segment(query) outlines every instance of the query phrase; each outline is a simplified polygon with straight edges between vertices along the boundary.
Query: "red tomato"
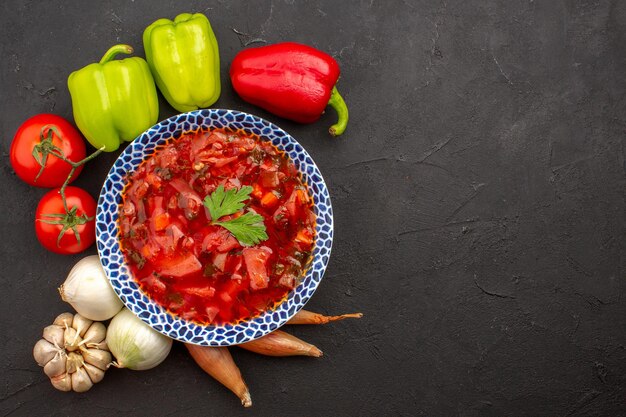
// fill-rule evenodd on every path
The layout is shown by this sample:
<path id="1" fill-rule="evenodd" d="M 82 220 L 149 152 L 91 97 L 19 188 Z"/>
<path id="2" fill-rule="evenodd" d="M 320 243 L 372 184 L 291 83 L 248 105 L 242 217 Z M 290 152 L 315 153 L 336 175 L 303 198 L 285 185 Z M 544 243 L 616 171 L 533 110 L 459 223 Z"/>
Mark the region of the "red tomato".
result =
<path id="1" fill-rule="evenodd" d="M 54 189 L 45 194 L 40 201 L 36 210 L 35 229 L 38 240 L 47 249 L 58 254 L 74 254 L 82 252 L 95 242 L 95 224 L 96 202 L 87 192 L 77 187 L 68 186 L 65 190 L 67 204 L 70 214 L 66 213 L 60 192 L 60 188 Z"/>
<path id="2" fill-rule="evenodd" d="M 10 151 L 10 162 L 17 175 L 24 181 L 30 185 L 47 188 L 60 187 L 68 177 L 71 167 L 68 163 L 51 154 L 46 157 L 45 166 L 41 175 L 37 178 L 41 166 L 32 154 L 34 149 L 38 144 L 41 149 L 54 147 L 68 159 L 74 162 L 82 160 L 86 155 L 85 143 L 76 128 L 63 118 L 52 114 L 40 114 L 26 120 L 19 128 L 14 137 Z M 71 182 L 81 173 L 82 165 L 75 170 Z M 52 135 L 52 140 L 47 139 L 50 131 Z"/>

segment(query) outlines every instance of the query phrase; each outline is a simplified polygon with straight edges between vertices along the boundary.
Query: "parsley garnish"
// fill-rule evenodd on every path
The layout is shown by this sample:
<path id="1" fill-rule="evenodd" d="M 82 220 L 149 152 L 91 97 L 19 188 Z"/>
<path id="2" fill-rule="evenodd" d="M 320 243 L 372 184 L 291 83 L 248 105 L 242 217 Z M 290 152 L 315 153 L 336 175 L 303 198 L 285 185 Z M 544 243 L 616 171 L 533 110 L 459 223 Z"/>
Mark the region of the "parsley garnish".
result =
<path id="1" fill-rule="evenodd" d="M 205 198 L 204 204 L 208 209 L 211 215 L 212 222 L 216 222 L 220 218 L 226 215 L 234 214 L 246 206 L 242 203 L 249 198 L 249 196 L 253 189 L 251 186 L 242 186 L 239 190 L 233 189 L 225 190 L 221 184 L 213 193 Z"/>
<path id="2" fill-rule="evenodd" d="M 262 216 L 250 211 L 236 218 L 225 221 L 218 221 L 221 217 L 237 213 L 245 207 L 244 201 L 248 199 L 253 189 L 251 186 L 244 186 L 239 189 L 233 189 L 225 190 L 221 184 L 216 190 L 204 199 L 204 204 L 207 208 L 211 216 L 211 224 L 219 225 L 227 229 L 239 242 L 242 246 L 252 246 L 268 239 Z"/>
<path id="3" fill-rule="evenodd" d="M 268 239 L 265 226 L 263 223 L 263 217 L 250 211 L 241 216 L 224 222 L 215 222 L 213 223 L 223 227 L 230 231 L 243 246 L 252 246 Z"/>

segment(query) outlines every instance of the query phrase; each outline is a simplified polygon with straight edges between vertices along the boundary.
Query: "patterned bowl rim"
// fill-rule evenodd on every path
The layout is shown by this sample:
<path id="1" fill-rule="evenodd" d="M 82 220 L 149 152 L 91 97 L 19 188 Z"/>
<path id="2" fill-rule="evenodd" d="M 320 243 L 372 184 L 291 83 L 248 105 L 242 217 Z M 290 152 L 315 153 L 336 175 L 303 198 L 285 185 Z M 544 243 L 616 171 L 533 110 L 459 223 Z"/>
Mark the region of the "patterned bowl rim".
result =
<path id="1" fill-rule="evenodd" d="M 329 261 L 333 238 L 333 218 L 330 197 L 324 180 L 317 166 L 306 150 L 290 135 L 279 127 L 257 116 L 235 110 L 221 109 L 203 109 L 173 116 L 160 122 L 148 129 L 126 147 L 116 159 L 105 180 L 99 197 L 96 218 L 96 235 L 98 251 L 103 268 L 114 290 L 126 307 L 152 328 L 169 337 L 187 343 L 209 346 L 228 346 L 247 342 L 263 336 L 282 326 L 306 304 L 319 285 Z M 235 324 L 215 325 L 201 325 L 172 314 L 148 297 L 133 279 L 121 253 L 118 237 L 118 210 L 125 184 L 125 176 L 135 171 L 141 162 L 154 153 L 156 148 L 183 134 L 200 130 L 218 129 L 239 130 L 256 135 L 262 140 L 269 141 L 287 154 L 297 167 L 314 200 L 314 210 L 317 217 L 315 245 L 309 267 L 300 283 L 280 304 L 256 317 Z"/>

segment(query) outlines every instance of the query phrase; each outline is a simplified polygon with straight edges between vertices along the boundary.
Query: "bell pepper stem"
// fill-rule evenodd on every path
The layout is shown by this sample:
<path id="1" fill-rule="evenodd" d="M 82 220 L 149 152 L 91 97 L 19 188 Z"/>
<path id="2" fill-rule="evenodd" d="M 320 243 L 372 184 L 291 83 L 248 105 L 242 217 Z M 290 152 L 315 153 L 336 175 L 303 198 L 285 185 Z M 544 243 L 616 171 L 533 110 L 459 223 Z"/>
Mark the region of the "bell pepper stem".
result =
<path id="1" fill-rule="evenodd" d="M 339 93 L 336 87 L 333 87 L 330 99 L 328 105 L 334 108 L 338 115 L 338 121 L 333 125 L 329 128 L 329 133 L 333 136 L 338 136 L 342 134 L 346 129 L 349 117 L 347 105 Z"/>
<path id="2" fill-rule="evenodd" d="M 119 44 L 113 46 L 105 53 L 100 61 L 100 64 L 103 64 L 115 58 L 115 56 L 121 53 L 126 54 L 133 54 L 133 48 L 129 45 L 123 44 Z"/>

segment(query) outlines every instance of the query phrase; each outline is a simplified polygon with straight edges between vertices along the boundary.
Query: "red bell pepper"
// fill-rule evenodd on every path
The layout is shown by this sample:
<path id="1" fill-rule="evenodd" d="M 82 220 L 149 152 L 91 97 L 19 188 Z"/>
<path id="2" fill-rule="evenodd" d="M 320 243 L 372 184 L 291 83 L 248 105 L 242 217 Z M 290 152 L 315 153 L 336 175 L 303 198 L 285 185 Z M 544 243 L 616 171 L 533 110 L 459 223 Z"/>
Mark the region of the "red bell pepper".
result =
<path id="1" fill-rule="evenodd" d="M 243 50 L 237 54 L 231 65 L 230 76 L 234 89 L 244 100 L 279 116 L 301 123 L 311 123 L 318 120 L 328 105 L 332 106 L 338 113 L 338 122 L 330 127 L 329 131 L 334 137 L 345 132 L 348 120 L 348 108 L 335 86 L 341 72 L 337 63 L 330 55 L 309 46 L 288 42 Z"/>

